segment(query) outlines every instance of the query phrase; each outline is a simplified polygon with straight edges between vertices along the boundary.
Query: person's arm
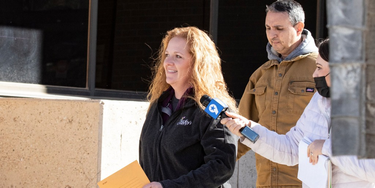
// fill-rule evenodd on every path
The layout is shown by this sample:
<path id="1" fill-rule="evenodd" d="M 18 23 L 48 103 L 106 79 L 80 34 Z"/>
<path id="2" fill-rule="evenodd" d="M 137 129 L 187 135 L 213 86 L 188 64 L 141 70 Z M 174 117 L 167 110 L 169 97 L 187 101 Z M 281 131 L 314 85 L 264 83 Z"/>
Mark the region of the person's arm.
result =
<path id="1" fill-rule="evenodd" d="M 298 145 L 299 141 L 303 138 L 303 132 L 299 126 L 294 127 L 285 135 L 280 135 L 273 131 L 271 131 L 259 124 L 249 120 L 237 114 L 225 112 L 231 118 L 224 118 L 221 122 L 227 126 L 232 132 L 239 136 L 240 136 L 239 129 L 245 125 L 251 127 L 255 132 L 259 134 L 259 139 L 254 143 L 247 139 L 240 138 L 241 142 L 248 147 L 250 147 L 253 151 L 274 162 L 291 166 L 298 164 Z"/>
<path id="2" fill-rule="evenodd" d="M 228 181 L 234 172 L 236 155 L 236 148 L 238 137 L 234 135 L 223 125 L 217 120 L 213 120 L 210 126 L 200 126 L 202 127 L 206 127 L 206 130 L 202 130 L 201 144 L 206 155 L 204 158 L 205 163 L 197 169 L 191 171 L 185 175 L 178 177 L 180 178 L 169 180 L 164 180 L 160 182 L 164 187 L 172 188 L 175 187 L 218 187 Z"/>
<path id="3" fill-rule="evenodd" d="M 345 173 L 363 180 L 375 183 L 375 159 L 359 159 L 355 156 L 341 156 L 333 157 L 331 147 L 331 139 L 326 140 L 316 140 L 309 145 L 308 152 L 312 152 L 315 154 L 312 156 L 310 156 L 310 163 L 313 156 L 316 159 L 311 163 L 316 164 L 319 159 L 317 159 L 318 155 L 322 154 L 330 157 L 330 159 L 334 165 L 338 167 Z"/>
<path id="4" fill-rule="evenodd" d="M 331 157 L 331 163 L 338 167 L 345 173 L 363 180 L 370 182 L 375 183 L 375 159 L 359 159 L 355 156 L 340 156 L 336 157 Z"/>
<path id="5" fill-rule="evenodd" d="M 345 173 L 358 178 L 366 181 L 375 183 L 375 159 L 359 159 L 355 156 L 332 156 L 331 143 L 331 139 L 327 139 L 324 143 L 323 145 L 322 152 L 323 154 L 329 156 L 332 163 L 333 164 L 339 168 Z"/>
<path id="6" fill-rule="evenodd" d="M 257 123 L 253 122 L 252 129 L 259 134 L 259 138 L 257 142 L 253 143 L 246 139 L 242 142 L 247 146 L 252 148 L 253 151 L 272 161 L 277 163 L 286 165 L 291 166 L 298 164 L 298 146 L 299 142 L 303 137 L 303 133 L 301 129 L 296 126 L 291 128 L 289 132 L 286 133 L 286 135 L 281 135 L 273 131 L 271 131 Z"/>

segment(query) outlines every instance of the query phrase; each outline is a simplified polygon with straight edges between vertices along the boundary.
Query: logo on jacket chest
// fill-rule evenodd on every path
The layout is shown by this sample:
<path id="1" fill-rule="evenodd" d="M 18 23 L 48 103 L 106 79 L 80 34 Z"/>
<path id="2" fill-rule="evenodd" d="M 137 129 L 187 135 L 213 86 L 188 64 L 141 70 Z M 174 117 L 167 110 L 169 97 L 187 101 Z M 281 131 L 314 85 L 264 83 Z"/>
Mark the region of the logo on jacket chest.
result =
<path id="1" fill-rule="evenodd" d="M 177 123 L 177 125 L 188 126 L 186 125 L 191 125 L 192 123 L 192 121 L 187 120 L 185 116 L 181 118 Z"/>
<path id="2" fill-rule="evenodd" d="M 306 87 L 306 92 L 314 92 L 314 88 Z"/>

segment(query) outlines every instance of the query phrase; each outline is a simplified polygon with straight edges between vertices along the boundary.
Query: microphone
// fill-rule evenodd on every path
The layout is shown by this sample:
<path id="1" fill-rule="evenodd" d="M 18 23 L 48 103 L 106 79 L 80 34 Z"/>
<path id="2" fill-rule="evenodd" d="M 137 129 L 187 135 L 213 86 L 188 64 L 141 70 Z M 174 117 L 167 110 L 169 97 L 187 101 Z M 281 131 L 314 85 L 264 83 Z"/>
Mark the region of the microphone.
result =
<path id="1" fill-rule="evenodd" d="M 207 95 L 203 95 L 200 100 L 200 101 L 204 107 L 206 107 L 204 111 L 213 118 L 216 119 L 221 118 L 225 118 L 227 117 L 225 113 L 225 112 L 228 108 L 228 107 L 225 103 L 220 100 L 216 98 L 213 99 Z"/>
<path id="2" fill-rule="evenodd" d="M 226 110 L 227 112 L 228 107 L 225 103 L 220 100 L 216 98 L 212 98 L 207 95 L 203 95 L 200 100 L 201 104 L 205 107 L 206 107 L 204 111 L 210 116 L 215 119 L 228 117 L 225 113 Z M 243 126 L 239 131 L 242 135 L 248 139 L 253 143 L 254 143 L 258 140 L 259 136 L 256 132 L 253 131 L 250 127 L 246 126 Z"/>

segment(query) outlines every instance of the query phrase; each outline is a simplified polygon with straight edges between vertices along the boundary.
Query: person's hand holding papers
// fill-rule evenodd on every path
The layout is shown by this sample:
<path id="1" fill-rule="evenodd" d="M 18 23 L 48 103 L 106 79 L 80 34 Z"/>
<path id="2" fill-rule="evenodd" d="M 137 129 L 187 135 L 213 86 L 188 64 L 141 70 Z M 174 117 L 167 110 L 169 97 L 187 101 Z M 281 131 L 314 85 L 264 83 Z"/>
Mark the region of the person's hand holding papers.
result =
<path id="1" fill-rule="evenodd" d="M 309 145 L 307 149 L 307 156 L 310 158 L 309 161 L 311 163 L 314 165 L 318 163 L 319 155 L 322 155 L 322 148 L 325 141 L 326 140 L 315 140 L 310 144 Z"/>

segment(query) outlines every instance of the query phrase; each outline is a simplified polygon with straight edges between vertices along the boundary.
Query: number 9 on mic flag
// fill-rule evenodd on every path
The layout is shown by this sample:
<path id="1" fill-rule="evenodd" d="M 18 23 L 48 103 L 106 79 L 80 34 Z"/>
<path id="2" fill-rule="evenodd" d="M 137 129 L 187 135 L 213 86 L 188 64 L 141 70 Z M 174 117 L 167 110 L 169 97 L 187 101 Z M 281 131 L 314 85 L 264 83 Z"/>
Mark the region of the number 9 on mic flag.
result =
<path id="1" fill-rule="evenodd" d="M 216 119 L 220 116 L 221 112 L 225 111 L 228 107 L 226 104 L 215 98 L 214 99 L 213 101 L 212 99 L 205 109 L 205 112 L 215 119 Z"/>

